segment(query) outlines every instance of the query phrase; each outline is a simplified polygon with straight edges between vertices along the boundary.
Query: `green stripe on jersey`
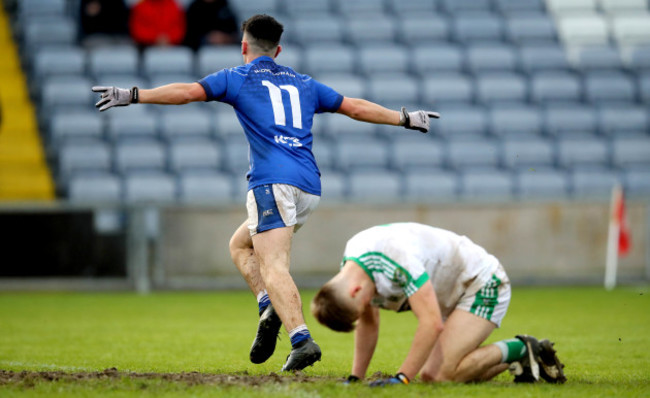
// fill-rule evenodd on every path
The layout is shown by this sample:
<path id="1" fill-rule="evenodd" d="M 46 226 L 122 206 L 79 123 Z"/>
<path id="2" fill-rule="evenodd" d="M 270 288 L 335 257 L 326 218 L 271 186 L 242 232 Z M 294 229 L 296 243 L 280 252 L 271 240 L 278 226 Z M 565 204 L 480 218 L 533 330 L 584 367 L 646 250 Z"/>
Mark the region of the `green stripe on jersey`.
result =
<path id="1" fill-rule="evenodd" d="M 492 275 L 492 279 L 485 284 L 482 289 L 477 292 L 475 300 L 471 307 L 470 312 L 487 320 L 491 320 L 491 317 L 498 302 L 498 288 L 502 282 L 496 275 Z"/>
<path id="2" fill-rule="evenodd" d="M 369 252 L 363 254 L 357 258 L 347 258 L 356 262 L 370 275 L 372 272 L 384 274 L 391 280 L 400 285 L 408 298 L 412 295 L 425 283 L 429 280 L 429 275 L 425 272 L 416 279 L 403 267 L 393 260 L 381 252 Z M 371 279 L 374 279 L 371 274 Z"/>

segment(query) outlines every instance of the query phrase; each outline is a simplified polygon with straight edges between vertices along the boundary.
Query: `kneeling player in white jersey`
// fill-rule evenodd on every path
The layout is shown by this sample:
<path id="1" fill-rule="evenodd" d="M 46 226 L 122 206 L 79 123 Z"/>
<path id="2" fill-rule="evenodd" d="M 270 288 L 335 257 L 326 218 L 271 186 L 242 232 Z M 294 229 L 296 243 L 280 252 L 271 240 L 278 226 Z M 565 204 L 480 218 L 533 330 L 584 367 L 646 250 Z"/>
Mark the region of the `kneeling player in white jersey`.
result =
<path id="1" fill-rule="evenodd" d="M 358 233 L 347 242 L 340 272 L 319 290 L 312 302 L 312 313 L 324 325 L 334 330 L 348 332 L 355 329 L 355 345 L 352 371 L 348 381 L 356 381 L 364 378 L 376 346 L 379 326 L 379 308 L 398 311 L 412 310 L 418 320 L 418 326 L 409 352 L 395 376 L 374 382 L 370 385 L 405 384 L 419 374 L 422 380 L 431 382 L 446 381 L 466 382 L 488 380 L 510 367 L 516 382 L 534 382 L 542 378 L 551 383 L 563 383 L 566 379 L 551 342 L 525 335 L 488 345 L 480 346 L 501 322 L 506 313 L 511 295 L 510 282 L 500 262 L 492 255 L 466 237 L 441 229 L 415 223 L 398 223 L 372 227 Z"/>

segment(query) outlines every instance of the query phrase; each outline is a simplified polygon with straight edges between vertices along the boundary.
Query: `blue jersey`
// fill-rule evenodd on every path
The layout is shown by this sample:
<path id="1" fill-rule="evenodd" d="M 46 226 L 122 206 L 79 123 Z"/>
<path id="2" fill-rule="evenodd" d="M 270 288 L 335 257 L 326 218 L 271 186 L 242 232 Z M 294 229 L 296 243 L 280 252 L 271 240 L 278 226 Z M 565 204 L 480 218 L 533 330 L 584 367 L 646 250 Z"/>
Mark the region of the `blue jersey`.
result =
<path id="1" fill-rule="evenodd" d="M 307 76 L 296 73 L 293 69 L 276 64 L 271 57 L 263 56 L 245 65 L 219 71 L 203 78 L 199 82 L 205 90 L 208 101 L 219 101 L 232 105 L 243 128 L 249 143 L 249 158 L 250 168 L 247 175 L 249 190 L 259 185 L 281 183 L 292 185 L 314 195 L 321 195 L 320 173 L 311 149 L 313 138 L 311 131 L 314 113 L 338 111 L 343 98 L 339 93 Z"/>

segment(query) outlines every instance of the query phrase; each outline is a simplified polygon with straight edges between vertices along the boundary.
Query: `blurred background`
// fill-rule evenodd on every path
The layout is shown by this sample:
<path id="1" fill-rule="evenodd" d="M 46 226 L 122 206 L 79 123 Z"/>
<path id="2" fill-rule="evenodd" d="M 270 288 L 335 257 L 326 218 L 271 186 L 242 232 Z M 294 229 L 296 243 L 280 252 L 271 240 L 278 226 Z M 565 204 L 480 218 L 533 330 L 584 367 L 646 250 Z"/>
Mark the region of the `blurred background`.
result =
<path id="1" fill-rule="evenodd" d="M 516 284 L 599 284 L 603 282 L 613 187 L 621 187 L 625 195 L 624 229 L 632 245 L 621 253 L 617 279 L 625 284 L 650 281 L 650 8 L 647 0 L 130 0 L 4 0 L 0 9 L 0 194 L 0 290 L 57 289 L 125 290 L 243 288 L 244 283 L 229 259 L 229 236 L 245 218 L 247 143 L 233 111 L 225 104 L 199 103 L 176 107 L 139 105 L 99 112 L 93 107 L 98 98 L 90 89 L 94 85 L 153 87 L 172 82 L 191 82 L 220 69 L 241 64 L 239 24 L 255 13 L 270 13 L 286 26 L 278 62 L 310 75 L 349 97 L 364 97 L 391 108 L 432 109 L 442 114 L 427 135 L 394 127 L 363 124 L 335 114 L 317 115 L 314 126 L 314 152 L 322 172 L 323 194 L 320 207 L 295 237 L 292 272 L 300 286 L 316 286 L 336 271 L 345 243 L 353 234 L 372 225 L 398 221 L 418 221 L 465 234 L 501 259 Z"/>

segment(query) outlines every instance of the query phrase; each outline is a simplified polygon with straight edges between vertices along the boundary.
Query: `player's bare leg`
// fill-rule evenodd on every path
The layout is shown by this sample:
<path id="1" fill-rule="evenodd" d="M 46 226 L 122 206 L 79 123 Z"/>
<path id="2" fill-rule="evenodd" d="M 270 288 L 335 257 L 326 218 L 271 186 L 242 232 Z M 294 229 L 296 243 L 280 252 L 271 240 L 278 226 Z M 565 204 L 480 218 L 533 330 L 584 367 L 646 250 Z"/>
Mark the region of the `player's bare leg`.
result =
<path id="1" fill-rule="evenodd" d="M 430 356 L 421 371 L 421 376 L 424 381 L 449 381 L 464 382 L 481 380 L 488 375 L 494 376 L 507 369 L 508 365 L 501 363 L 502 354 L 499 348 L 493 345 L 479 347 L 489 336 L 496 326 L 491 322 L 463 310 L 454 310 L 445 323 L 444 329 L 439 338 Z"/>
<path id="2" fill-rule="evenodd" d="M 268 230 L 257 234 L 252 237 L 253 244 L 260 263 L 261 275 L 272 303 L 290 336 L 292 346 L 292 350 L 282 370 L 299 370 L 311 365 L 321 357 L 320 348 L 314 343 L 306 326 L 302 312 L 302 302 L 297 288 L 289 272 L 291 243 L 293 235 L 293 226 Z"/>
<path id="3" fill-rule="evenodd" d="M 229 247 L 232 260 L 242 275 L 254 295 L 258 294 L 266 288 L 262 279 L 260 272 L 259 262 L 255 253 L 252 241 L 246 220 L 234 233 L 230 241 Z"/>

